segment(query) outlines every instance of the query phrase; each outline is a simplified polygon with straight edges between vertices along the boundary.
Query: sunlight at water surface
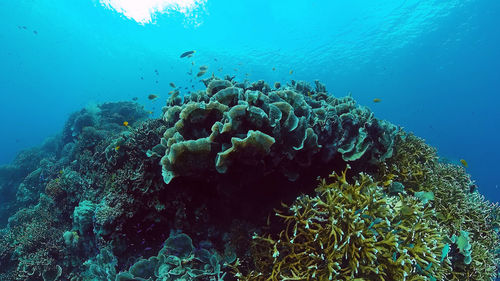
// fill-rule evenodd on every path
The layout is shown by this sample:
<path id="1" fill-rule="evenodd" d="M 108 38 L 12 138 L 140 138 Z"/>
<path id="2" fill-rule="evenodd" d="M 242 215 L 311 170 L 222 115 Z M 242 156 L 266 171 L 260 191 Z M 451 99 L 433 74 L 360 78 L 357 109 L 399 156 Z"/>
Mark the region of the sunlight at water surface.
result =
<path id="1" fill-rule="evenodd" d="M 106 7 L 117 11 L 126 17 L 134 20 L 141 24 L 153 23 L 156 15 L 166 13 L 178 12 L 184 14 L 187 19 L 195 23 L 196 23 L 196 10 L 203 7 L 206 1 L 207 0 L 100 0 L 100 3 Z"/>

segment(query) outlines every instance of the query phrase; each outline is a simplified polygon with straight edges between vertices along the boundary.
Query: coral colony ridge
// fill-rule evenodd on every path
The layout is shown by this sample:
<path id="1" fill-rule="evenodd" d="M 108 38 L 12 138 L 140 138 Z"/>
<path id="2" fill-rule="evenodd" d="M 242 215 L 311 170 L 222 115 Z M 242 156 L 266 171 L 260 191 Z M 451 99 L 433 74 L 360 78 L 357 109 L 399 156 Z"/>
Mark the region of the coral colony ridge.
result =
<path id="1" fill-rule="evenodd" d="M 105 281 L 146 280 L 245 280 L 254 281 L 303 280 L 381 281 L 454 280 L 494 280 L 498 276 L 500 208 L 480 195 L 463 167 L 440 161 L 435 150 L 418 137 L 386 121 L 377 119 L 368 108 L 357 105 L 351 96 L 338 98 L 328 93 L 322 84 L 291 81 L 288 85 L 234 81 L 232 77 L 203 79 L 206 89 L 182 96 L 176 91 L 169 96 L 160 119 L 154 119 L 136 102 L 107 103 L 83 109 L 70 116 L 60 135 L 47 140 L 42 146 L 22 151 L 12 164 L 0 167 L 1 216 L 0 247 L 0 280 L 101 280 Z"/>

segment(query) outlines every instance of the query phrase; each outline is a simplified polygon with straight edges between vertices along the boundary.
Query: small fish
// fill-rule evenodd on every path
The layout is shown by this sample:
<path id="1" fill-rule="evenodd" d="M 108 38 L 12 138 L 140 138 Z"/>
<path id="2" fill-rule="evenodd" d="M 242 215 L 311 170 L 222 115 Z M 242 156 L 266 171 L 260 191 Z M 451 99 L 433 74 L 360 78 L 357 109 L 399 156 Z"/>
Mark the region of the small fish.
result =
<path id="1" fill-rule="evenodd" d="M 217 58 L 214 58 L 214 61 L 218 61 Z"/>
<path id="2" fill-rule="evenodd" d="M 176 85 L 172 82 L 169 83 L 169 84 L 172 88 L 176 88 Z"/>
<path id="3" fill-rule="evenodd" d="M 144 80 L 144 77 L 140 77 L 141 80 Z"/>
<path id="4" fill-rule="evenodd" d="M 380 103 L 381 101 L 381 99 L 379 98 L 374 98 L 373 101 L 375 103 Z"/>
<path id="5" fill-rule="evenodd" d="M 149 96 L 148 94 L 148 99 L 150 100 L 154 100 L 158 98 L 158 96 L 154 94 L 150 94 Z"/>
<path id="6" fill-rule="evenodd" d="M 219 68 L 218 69 L 219 72 L 223 70 L 223 68 L 221 67 Z"/>
<path id="7" fill-rule="evenodd" d="M 195 62 L 193 61 L 190 63 L 193 65 L 195 65 Z"/>
<path id="8" fill-rule="evenodd" d="M 290 69 L 289 74 L 293 74 L 293 70 L 291 70 Z"/>
<path id="9" fill-rule="evenodd" d="M 148 113 L 151 114 L 153 114 L 153 111 L 149 111 Z"/>
<path id="10" fill-rule="evenodd" d="M 137 101 L 138 99 L 138 97 L 133 97 L 132 99 L 133 101 Z"/>
<path id="11" fill-rule="evenodd" d="M 282 86 L 281 85 L 280 82 L 275 82 L 274 85 L 275 88 L 278 89 Z"/>
<path id="12" fill-rule="evenodd" d="M 36 35 L 39 33 L 35 30 L 33 30 L 33 33 Z"/>
<path id="13" fill-rule="evenodd" d="M 154 70 L 154 71 L 156 75 L 159 75 L 159 73 L 157 69 Z"/>
<path id="14" fill-rule="evenodd" d="M 466 168 L 468 167 L 468 164 L 466 160 L 462 159 L 460 159 L 460 163 Z"/>
<path id="15" fill-rule="evenodd" d="M 128 127 L 129 126 L 129 122 L 128 121 L 124 121 L 123 124 L 123 126 Z"/>
<path id="16" fill-rule="evenodd" d="M 196 51 L 192 50 L 193 51 L 187 51 L 181 54 L 180 57 L 180 58 L 189 57 L 193 55 Z"/>
<path id="17" fill-rule="evenodd" d="M 197 77 L 199 77 L 203 76 L 206 72 L 207 71 L 201 71 L 197 73 Z"/>
<path id="18" fill-rule="evenodd" d="M 206 71 L 208 68 L 208 66 L 204 65 L 203 65 L 199 67 L 200 71 Z"/>
<path id="19" fill-rule="evenodd" d="M 472 193 L 476 191 L 477 189 L 477 185 L 475 184 L 471 184 L 469 187 L 469 193 Z"/>
<path id="20" fill-rule="evenodd" d="M 116 153 L 118 150 L 119 152 L 120 146 L 116 146 L 115 149 Z"/>
<path id="21" fill-rule="evenodd" d="M 277 69 L 274 67 L 273 66 L 272 71 L 275 71 Z"/>
<path id="22" fill-rule="evenodd" d="M 157 83 L 155 84 L 158 84 L 158 80 L 154 81 Z"/>

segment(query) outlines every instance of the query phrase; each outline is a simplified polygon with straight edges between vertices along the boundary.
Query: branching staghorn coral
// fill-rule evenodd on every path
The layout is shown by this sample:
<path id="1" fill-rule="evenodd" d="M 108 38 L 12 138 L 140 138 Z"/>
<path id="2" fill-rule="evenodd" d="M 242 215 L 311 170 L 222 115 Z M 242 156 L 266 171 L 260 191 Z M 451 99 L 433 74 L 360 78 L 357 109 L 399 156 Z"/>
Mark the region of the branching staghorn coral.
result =
<path id="1" fill-rule="evenodd" d="M 440 228 L 432 222 L 435 214 L 415 197 L 386 197 L 382 188 L 367 175 L 362 173 L 354 184 L 348 184 L 346 177 L 346 170 L 339 175 L 333 173 L 330 177 L 333 181 L 322 179 L 314 197 L 306 195 L 299 197 L 286 211 L 277 211 L 276 215 L 283 219 L 285 227 L 277 237 L 254 235 L 253 255 L 256 269 L 244 274 L 236 267 L 236 275 L 242 280 L 399 280 L 443 280 L 440 262 L 443 246 Z"/>
<path id="2" fill-rule="evenodd" d="M 449 246 L 451 247 L 448 257 L 451 267 L 443 268 L 446 280 L 495 280 L 498 274 L 500 240 L 498 232 L 500 206 L 487 201 L 484 197 L 478 193 L 472 180 L 463 167 L 447 163 L 440 162 L 435 149 L 428 145 L 421 139 L 412 134 L 400 131 L 394 142 L 394 155 L 381 165 L 378 177 L 388 187 L 395 180 L 402 183 L 406 192 L 410 194 L 415 194 L 419 192 L 432 192 L 434 199 L 430 206 L 436 211 L 436 221 L 442 228 L 447 237 L 460 236 L 462 232 L 468 232 L 471 245 L 470 251 L 465 257 L 452 242 Z"/>

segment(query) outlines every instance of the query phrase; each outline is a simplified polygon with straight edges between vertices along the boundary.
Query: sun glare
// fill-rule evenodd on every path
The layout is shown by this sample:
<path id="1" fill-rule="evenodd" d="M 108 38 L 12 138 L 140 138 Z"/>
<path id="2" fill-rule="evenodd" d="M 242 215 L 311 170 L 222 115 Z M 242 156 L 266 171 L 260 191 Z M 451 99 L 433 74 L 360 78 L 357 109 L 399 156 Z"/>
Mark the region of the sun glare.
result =
<path id="1" fill-rule="evenodd" d="M 117 12 L 121 13 L 126 17 L 134 20 L 141 24 L 145 24 L 154 22 L 155 16 L 158 14 L 177 12 L 184 14 L 189 21 L 197 22 L 196 19 L 197 16 L 196 11 L 203 7 L 206 1 L 207 0 L 100 0 L 100 3 L 106 7 L 117 11 Z"/>

